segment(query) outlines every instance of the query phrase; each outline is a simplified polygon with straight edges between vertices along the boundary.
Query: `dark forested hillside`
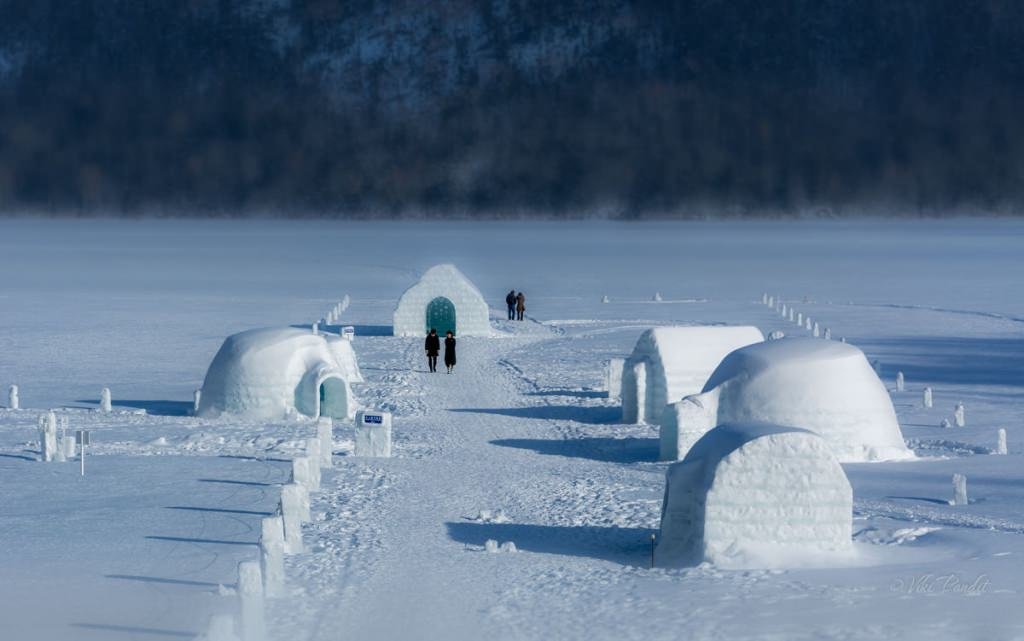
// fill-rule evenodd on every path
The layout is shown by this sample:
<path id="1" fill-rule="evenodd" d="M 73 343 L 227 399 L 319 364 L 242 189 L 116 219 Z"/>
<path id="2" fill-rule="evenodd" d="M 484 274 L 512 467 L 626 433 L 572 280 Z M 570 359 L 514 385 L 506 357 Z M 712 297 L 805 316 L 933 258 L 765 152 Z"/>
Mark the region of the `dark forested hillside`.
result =
<path id="1" fill-rule="evenodd" d="M 600 211 L 622 216 L 885 211 L 913 214 L 951 212 L 1018 213 L 1024 191 L 1024 4 L 1016 0 L 681 0 L 677 2 L 587 0 L 333 1 L 314 0 L 0 0 L 0 210 L 68 213 L 391 214 L 404 212 L 575 215 Z"/>

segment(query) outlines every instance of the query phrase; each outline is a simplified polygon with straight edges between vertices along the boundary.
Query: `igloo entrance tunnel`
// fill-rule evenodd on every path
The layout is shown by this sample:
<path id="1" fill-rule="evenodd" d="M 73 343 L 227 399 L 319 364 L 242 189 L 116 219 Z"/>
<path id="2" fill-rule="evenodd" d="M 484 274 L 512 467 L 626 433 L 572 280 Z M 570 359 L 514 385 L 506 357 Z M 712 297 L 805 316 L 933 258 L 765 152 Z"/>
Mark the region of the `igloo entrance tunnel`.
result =
<path id="1" fill-rule="evenodd" d="M 708 432 L 694 445 L 683 461 L 668 467 L 656 556 L 657 566 L 670 567 L 697 564 L 705 561 L 727 567 L 783 567 L 828 559 L 852 550 L 852 490 L 844 471 L 822 438 L 806 430 L 767 424 L 751 423 L 722 425 Z"/>
<path id="2" fill-rule="evenodd" d="M 624 363 L 621 384 L 621 394 L 624 423 L 640 423 L 659 424 L 667 404 L 700 392 L 710 375 L 728 353 L 738 348 L 763 341 L 763 334 L 754 326 L 675 326 L 654 328 L 644 332 L 639 338 L 630 357 Z"/>
<path id="3" fill-rule="evenodd" d="M 363 381 L 350 340 L 337 336 L 313 333 L 306 329 L 290 328 L 270 328 L 245 331 L 228 337 L 214 358 L 205 377 L 197 415 L 207 417 L 215 417 L 225 413 L 259 419 L 277 420 L 296 413 L 312 417 L 325 416 L 340 419 L 353 418 L 356 407 L 349 384 Z"/>
<path id="4" fill-rule="evenodd" d="M 488 306 L 482 294 L 455 266 L 446 264 L 433 267 L 424 274 L 420 281 L 409 288 L 400 298 L 393 319 L 393 333 L 397 336 L 423 336 L 431 328 L 435 329 L 442 335 L 449 330 L 458 336 L 486 336 L 491 334 Z"/>

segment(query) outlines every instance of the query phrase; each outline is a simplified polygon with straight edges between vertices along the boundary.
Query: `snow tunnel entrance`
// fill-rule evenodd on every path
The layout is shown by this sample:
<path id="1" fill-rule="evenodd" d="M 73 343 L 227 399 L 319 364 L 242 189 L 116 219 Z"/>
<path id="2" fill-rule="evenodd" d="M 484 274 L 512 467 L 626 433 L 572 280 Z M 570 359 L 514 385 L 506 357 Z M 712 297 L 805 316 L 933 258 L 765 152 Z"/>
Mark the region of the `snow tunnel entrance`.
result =
<path id="1" fill-rule="evenodd" d="M 444 336 L 447 331 L 456 332 L 456 313 L 454 304 L 448 298 L 442 297 L 437 297 L 428 304 L 426 310 L 426 326 L 425 328 L 428 333 L 431 328 L 436 329 L 439 335 Z"/>
<path id="2" fill-rule="evenodd" d="M 328 377 L 322 381 L 319 387 L 319 415 L 336 419 L 346 419 L 348 415 L 348 396 L 345 381 L 338 377 Z"/>

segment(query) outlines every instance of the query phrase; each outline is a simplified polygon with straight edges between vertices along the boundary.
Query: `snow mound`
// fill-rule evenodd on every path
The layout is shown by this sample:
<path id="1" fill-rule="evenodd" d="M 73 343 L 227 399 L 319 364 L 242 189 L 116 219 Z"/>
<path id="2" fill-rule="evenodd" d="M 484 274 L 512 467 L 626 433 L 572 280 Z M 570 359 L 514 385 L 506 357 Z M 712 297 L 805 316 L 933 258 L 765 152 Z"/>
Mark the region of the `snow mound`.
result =
<path id="1" fill-rule="evenodd" d="M 692 444 L 714 426 L 725 423 L 757 421 L 805 428 L 822 436 L 841 462 L 854 462 L 907 459 L 915 457 L 904 442 L 893 406 L 885 387 L 860 350 L 850 344 L 807 338 L 787 338 L 744 347 L 729 354 L 710 377 L 702 393 L 672 404 L 661 427 L 660 452 L 662 460 L 680 460 Z"/>
<path id="2" fill-rule="evenodd" d="M 852 555 L 852 489 L 836 457 L 822 438 L 807 430 L 760 423 L 722 425 L 708 432 L 693 446 L 684 460 L 668 467 L 656 559 L 658 566 L 673 567 L 709 562 L 724 567 L 787 567 Z"/>
<path id="3" fill-rule="evenodd" d="M 709 377 L 725 356 L 734 350 L 764 340 L 762 333 L 753 326 L 673 326 L 649 329 L 641 335 L 623 369 L 621 392 L 624 422 L 659 424 L 666 405 L 701 391 Z"/>
<path id="4" fill-rule="evenodd" d="M 197 415 L 204 417 L 216 417 L 225 413 L 260 419 L 278 420 L 297 413 L 313 417 L 324 415 L 347 420 L 354 416 L 355 406 L 349 384 L 363 381 L 351 342 L 337 336 L 312 333 L 308 330 L 293 328 L 266 328 L 246 331 L 228 337 L 215 356 L 206 374 Z"/>
<path id="5" fill-rule="evenodd" d="M 492 333 L 489 321 L 489 309 L 484 297 L 474 284 L 453 265 L 445 264 L 430 268 L 418 282 L 405 291 L 399 300 L 393 319 L 393 332 L 395 336 L 424 336 L 430 327 L 434 327 L 442 336 L 450 329 L 458 336 L 488 336 Z"/>

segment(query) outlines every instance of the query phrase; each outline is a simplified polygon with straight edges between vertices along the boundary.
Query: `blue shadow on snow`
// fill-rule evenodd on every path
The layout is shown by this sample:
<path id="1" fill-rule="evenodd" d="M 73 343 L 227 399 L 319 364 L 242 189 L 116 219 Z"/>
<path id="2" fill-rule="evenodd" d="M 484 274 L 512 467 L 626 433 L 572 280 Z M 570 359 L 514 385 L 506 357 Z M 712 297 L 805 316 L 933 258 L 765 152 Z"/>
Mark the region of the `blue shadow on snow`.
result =
<path id="1" fill-rule="evenodd" d="M 546 455 L 580 458 L 609 462 L 626 463 L 653 462 L 658 461 L 659 451 L 659 441 L 654 438 L 615 438 L 585 437 L 574 439 L 522 439 L 514 438 L 491 440 L 492 444 L 504 447 L 527 449 Z"/>
<path id="2" fill-rule="evenodd" d="M 537 406 L 510 408 L 469 408 L 451 409 L 450 412 L 498 415 L 529 419 L 570 421 L 589 424 L 604 424 L 617 422 L 621 415 L 621 409 L 616 407 L 596 407 L 568 405 L 541 405 Z"/>
<path id="3" fill-rule="evenodd" d="M 111 403 L 113 407 L 145 410 L 147 414 L 157 416 L 187 416 L 191 414 L 193 403 L 189 401 L 157 400 L 134 400 L 112 399 Z M 81 399 L 74 402 L 87 404 L 93 407 L 98 407 L 99 403 L 97 399 Z"/>
<path id="4" fill-rule="evenodd" d="M 538 553 L 601 559 L 631 566 L 648 566 L 650 555 L 650 537 L 657 531 L 647 528 L 625 528 L 590 526 L 556 526 L 542 525 L 447 522 L 446 526 L 451 539 L 467 545 L 483 546 L 489 538 L 500 542 L 513 541 L 519 550 Z"/>
<path id="5" fill-rule="evenodd" d="M 903 371 L 909 385 L 919 381 L 950 384 L 1024 386 L 1024 338 L 981 338 L 933 336 L 929 337 L 901 337 L 858 340 L 856 345 L 874 358 L 877 354 L 882 363 L 883 373 L 888 379 L 894 377 L 897 371 Z"/>

